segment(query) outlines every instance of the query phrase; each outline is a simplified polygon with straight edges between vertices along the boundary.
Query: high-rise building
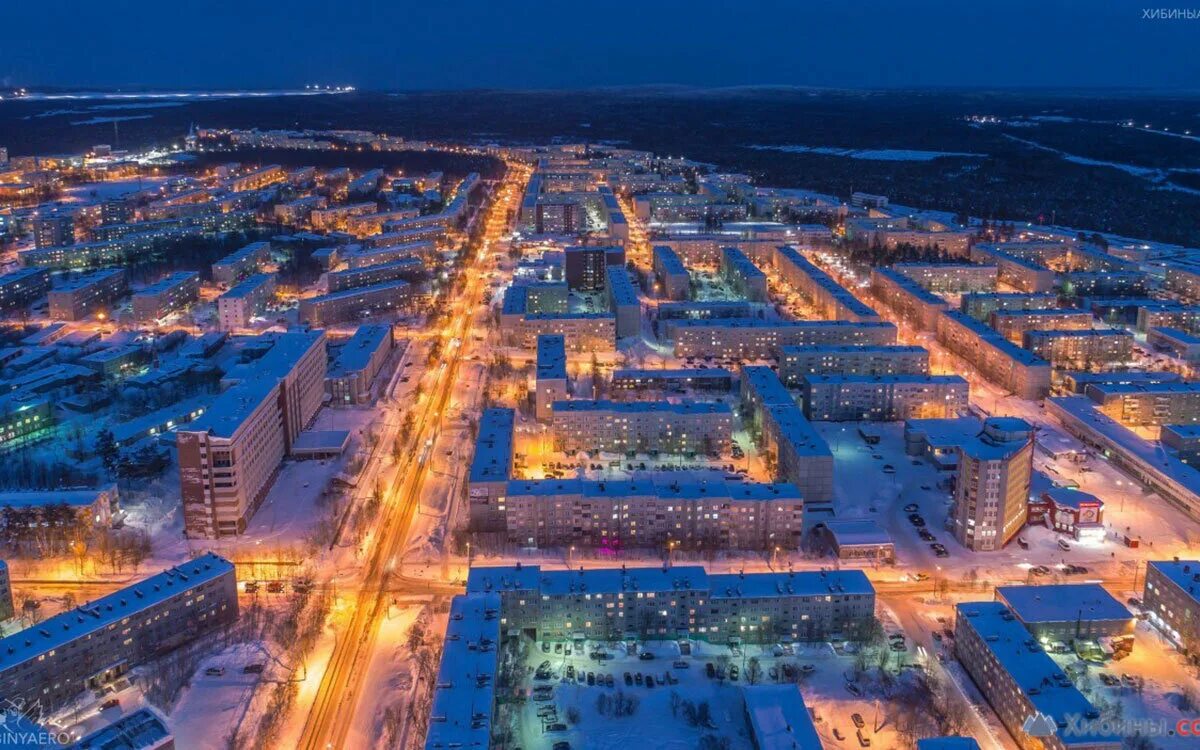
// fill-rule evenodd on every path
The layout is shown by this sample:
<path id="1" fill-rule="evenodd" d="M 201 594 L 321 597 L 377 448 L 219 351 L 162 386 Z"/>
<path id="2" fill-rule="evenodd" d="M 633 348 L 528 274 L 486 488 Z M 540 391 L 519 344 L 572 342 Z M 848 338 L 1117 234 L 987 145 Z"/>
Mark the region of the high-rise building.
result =
<path id="1" fill-rule="evenodd" d="M 1029 424 L 1018 418 L 992 418 L 984 421 L 982 432 L 973 440 L 964 441 L 959 449 L 959 463 L 952 514 L 953 531 L 959 542 L 972 551 L 987 551 L 1000 549 L 1022 529 L 1026 521 L 1032 469 L 1033 443 L 1032 430 Z"/>

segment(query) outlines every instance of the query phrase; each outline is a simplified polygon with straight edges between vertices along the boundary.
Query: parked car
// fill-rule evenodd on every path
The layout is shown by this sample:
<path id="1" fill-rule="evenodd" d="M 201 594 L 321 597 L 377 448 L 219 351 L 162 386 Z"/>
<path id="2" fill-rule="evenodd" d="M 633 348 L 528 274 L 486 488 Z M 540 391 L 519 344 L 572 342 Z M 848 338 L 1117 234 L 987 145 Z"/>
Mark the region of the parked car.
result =
<path id="1" fill-rule="evenodd" d="M 223 676 L 226 671 L 224 667 L 210 667 L 205 670 L 205 674 L 208 676 Z"/>
<path id="2" fill-rule="evenodd" d="M 863 718 L 860 714 L 856 712 L 851 714 L 851 719 L 854 724 L 856 728 L 860 729 L 865 727 L 865 722 Z"/>
<path id="3" fill-rule="evenodd" d="M 903 507 L 904 512 L 909 513 L 917 513 L 919 510 L 919 506 L 915 503 L 911 503 Z"/>

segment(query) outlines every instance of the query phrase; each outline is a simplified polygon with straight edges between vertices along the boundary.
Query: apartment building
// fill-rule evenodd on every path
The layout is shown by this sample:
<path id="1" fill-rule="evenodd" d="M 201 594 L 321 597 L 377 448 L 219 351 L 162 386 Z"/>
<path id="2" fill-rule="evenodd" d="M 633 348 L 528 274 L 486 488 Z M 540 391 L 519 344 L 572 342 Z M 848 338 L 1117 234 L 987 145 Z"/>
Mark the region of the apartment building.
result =
<path id="1" fill-rule="evenodd" d="M 896 327 L 889 323 L 857 323 L 845 321 L 769 321 L 756 318 L 730 318 L 732 319 L 682 320 L 672 322 L 675 355 L 679 357 L 713 357 L 740 360 L 768 359 L 777 355 L 782 346 L 830 344 L 849 345 L 893 345 L 896 341 Z"/>
<path id="2" fill-rule="evenodd" d="M 255 274 L 246 278 L 231 289 L 220 296 L 217 301 L 218 315 L 218 326 L 221 331 L 235 331 L 248 327 L 252 318 L 263 315 L 274 295 L 276 285 L 274 274 Z"/>
<path id="3" fill-rule="evenodd" d="M 661 397 L 664 393 L 673 393 L 684 394 L 692 392 L 727 393 L 731 390 L 733 374 L 724 368 L 645 369 L 620 368 L 613 371 L 611 383 L 611 390 L 614 398 L 623 400 L 628 399 L 637 399 L 644 395 Z"/>
<path id="4" fill-rule="evenodd" d="M 1144 611 L 1148 613 L 1149 621 L 1170 639 L 1183 653 L 1193 657 L 1200 652 L 1200 560 L 1173 560 L 1169 561 L 1148 561 L 1145 575 L 1143 605 Z"/>
<path id="5" fill-rule="evenodd" d="M 952 530 L 957 540 L 966 548 L 975 551 L 990 551 L 1000 549 L 1019 533 L 1026 523 L 1032 473 L 1033 429 L 1022 419 L 998 417 L 984 420 L 981 433 L 973 436 L 964 435 L 958 446 L 957 455 L 958 466 L 953 505 L 950 515 Z"/>
<path id="6" fill-rule="evenodd" d="M 1107 368 L 1130 363 L 1133 356 L 1134 336 L 1124 329 L 1095 329 L 1091 330 L 1032 330 L 1025 333 L 1024 346 L 1035 356 L 1050 363 L 1052 367 L 1064 369 L 1084 369 Z"/>
<path id="7" fill-rule="evenodd" d="M 759 432 L 762 450 L 775 464 L 775 480 L 797 485 L 805 501 L 806 528 L 833 516 L 833 457 L 828 445 L 811 424 L 773 370 L 765 366 L 744 366 L 741 371 L 741 399 L 744 412 L 748 414 L 751 427 Z"/>
<path id="8" fill-rule="evenodd" d="M 882 300 L 903 320 L 921 331 L 931 331 L 935 329 L 941 312 L 951 307 L 947 301 L 930 291 L 913 279 L 892 268 L 874 268 L 871 274 L 871 289 L 876 298 Z"/>
<path id="9" fill-rule="evenodd" d="M 767 280 L 766 276 L 745 253 L 734 247 L 727 247 L 722 249 L 721 274 L 738 295 L 752 302 L 764 302 L 768 300 Z"/>
<path id="10" fill-rule="evenodd" d="M 671 300 L 683 300 L 688 298 L 691 293 L 690 284 L 690 274 L 677 253 L 670 246 L 656 245 L 653 249 L 653 268 L 660 286 L 659 291 L 661 297 Z"/>
<path id="11" fill-rule="evenodd" d="M 620 338 L 639 336 L 641 328 L 641 309 L 637 290 L 627 270 L 622 266 L 609 266 L 606 270 L 606 292 L 610 309 L 615 317 L 616 336 Z"/>
<path id="12" fill-rule="evenodd" d="M 1084 394 L 1095 402 L 1098 411 L 1127 426 L 1135 427 L 1146 426 L 1183 425 L 1200 422 L 1200 383 L 1190 382 L 1162 382 L 1158 383 L 1097 383 L 1086 386 Z"/>
<path id="13" fill-rule="evenodd" d="M 35 247 L 40 249 L 73 245 L 75 241 L 75 224 L 74 215 L 66 211 L 55 211 L 36 217 L 33 222 L 33 231 Z"/>
<path id="14" fill-rule="evenodd" d="M 1164 264 L 1165 272 L 1163 288 L 1189 303 L 1200 302 L 1200 263 L 1189 260 L 1174 261 Z"/>
<path id="15" fill-rule="evenodd" d="M 193 538 L 218 538 L 242 534 L 273 483 L 282 460 L 290 451 L 298 435 L 313 420 L 323 401 L 326 369 L 325 335 L 323 331 L 264 334 L 258 341 L 271 346 L 256 359 L 244 363 L 225 376 L 235 383 L 215 399 L 205 414 L 176 432 L 186 535 Z"/>
<path id="16" fill-rule="evenodd" d="M 801 378 L 801 392 L 806 419 L 820 421 L 892 421 L 927 418 L 950 418 L 965 411 L 968 404 L 969 383 L 958 375 L 869 375 L 809 374 Z"/>
<path id="17" fill-rule="evenodd" d="M 990 320 L 993 312 L 1000 310 L 1030 310 L 1049 309 L 1059 307 L 1059 296 L 1052 292 L 1031 293 L 1017 292 L 993 292 L 991 293 L 970 293 L 962 295 L 960 299 L 960 311 L 977 321 L 986 322 Z"/>
<path id="18" fill-rule="evenodd" d="M 410 306 L 415 300 L 417 288 L 403 279 L 379 284 L 352 288 L 315 297 L 304 298 L 300 301 L 299 319 L 312 325 L 328 325 L 353 321 L 384 315 Z"/>
<path id="19" fill-rule="evenodd" d="M 270 242 L 264 241 L 251 243 L 212 264 L 211 271 L 213 281 L 218 284 L 233 285 L 258 272 L 259 268 L 269 260 L 271 248 Z"/>
<path id="20" fill-rule="evenodd" d="M 1135 619 L 1127 608 L 1098 583 L 999 586 L 995 588 L 996 601 L 1002 603 L 1030 633 L 1042 643 L 1059 642 L 1096 641 L 1102 638 L 1123 638 L 1133 636 Z"/>
<path id="21" fill-rule="evenodd" d="M 798 386 L 802 378 L 809 375 L 839 374 L 852 375 L 925 375 L 929 373 L 929 352 L 922 347 L 901 345 L 883 346 L 812 345 L 808 346 L 785 346 L 780 348 L 778 377 L 787 385 Z"/>
<path id="22" fill-rule="evenodd" d="M 183 271 L 171 274 L 134 294 L 132 299 L 134 319 L 140 324 L 151 324 L 175 312 L 185 309 L 199 299 L 200 282 L 199 273 Z"/>
<path id="23" fill-rule="evenodd" d="M 959 603 L 955 609 L 955 649 L 960 662 L 999 717 L 1018 746 L 1024 750 L 1119 750 L 1122 745 L 1121 738 L 1114 736 L 1067 733 L 1068 716 L 1084 720 L 1099 718 L 1100 714 L 1006 606 L 1000 602 Z M 1037 715 L 1048 716 L 1054 725 L 1055 733 L 1045 737 L 1028 735 L 1024 729 L 1025 720 Z"/>
<path id="24" fill-rule="evenodd" d="M 685 400 L 678 402 L 618 402 L 603 400 L 572 400 L 556 402 L 552 408 L 552 427 L 555 449 L 572 454 L 581 451 L 599 451 L 622 454 L 632 451 L 639 453 L 659 452 L 691 454 L 725 453 L 729 450 L 732 430 L 732 411 L 723 403 Z"/>
<path id="25" fill-rule="evenodd" d="M 567 369 L 567 360 L 565 339 L 564 335 L 539 335 L 537 339 L 535 376 L 535 413 L 538 421 L 547 422 L 551 420 L 554 403 L 569 400 Z"/>
<path id="26" fill-rule="evenodd" d="M 1088 310 L 1054 308 L 1035 310 L 996 310 L 991 313 L 990 324 L 998 333 L 1011 342 L 1018 345 L 1023 343 L 1025 334 L 1030 331 L 1078 331 L 1091 329 L 1095 321 L 1093 314 Z"/>
<path id="27" fill-rule="evenodd" d="M 333 404 L 347 405 L 372 403 L 373 385 L 376 377 L 386 364 L 395 347 L 393 328 L 389 325 L 364 325 L 358 327 L 353 336 L 344 342 L 329 345 L 330 362 L 325 379 L 325 390 L 330 396 Z"/>
<path id="28" fill-rule="evenodd" d="M 504 502 L 512 472 L 514 456 L 514 438 L 515 412 L 511 409 L 494 407 L 485 409 L 481 415 L 468 476 L 468 490 L 470 527 L 472 531 L 502 532 L 506 529 L 505 516 L 506 507 Z"/>
<path id="29" fill-rule="evenodd" d="M 799 548 L 803 527 L 803 501 L 797 488 L 791 484 L 717 481 L 693 481 L 653 482 L 644 480 L 593 481 L 568 479 L 510 481 L 504 503 L 508 542 L 524 547 L 564 547 L 575 545 L 615 550 L 683 548 L 692 549 L 793 550 Z"/>
<path id="30" fill-rule="evenodd" d="M 994 291 L 997 285 L 998 271 L 996 266 L 960 263 L 938 264 L 910 263 L 899 263 L 892 266 L 892 270 L 909 278 L 931 292 L 942 294 L 982 293 Z"/>
<path id="31" fill-rule="evenodd" d="M 503 341 L 510 346 L 533 347 L 539 335 L 563 335 L 569 351 L 581 352 L 592 351 L 611 351 L 615 346 L 617 331 L 617 318 L 612 312 L 574 313 L 566 312 L 568 291 L 564 283 L 537 283 L 511 286 L 506 293 L 500 311 L 500 328 Z"/>
<path id="32" fill-rule="evenodd" d="M 50 275 L 46 269 L 38 268 L 25 268 L 9 273 L 0 275 L 0 312 L 22 307 L 32 303 L 47 293 L 50 287 Z"/>
<path id="33" fill-rule="evenodd" d="M 1137 310 L 1136 327 L 1138 332 L 1144 333 L 1154 328 L 1170 328 L 1182 330 L 1191 333 L 1200 332 L 1200 306 L 1171 303 L 1158 303 L 1153 305 L 1147 304 L 1140 305 Z"/>
<path id="34" fill-rule="evenodd" d="M 0 640 L 0 697 L 12 701 L 22 701 L 49 711 L 61 708 L 84 691 L 102 688 L 121 678 L 138 665 L 236 620 L 239 611 L 234 564 L 210 552 L 190 561 L 151 576 L 108 595 L 76 607 Z"/>
<path id="35" fill-rule="evenodd" d="M 757 255 L 751 250 L 751 257 L 761 257 L 772 266 L 781 279 L 813 305 L 826 320 L 860 323 L 880 322 L 881 318 L 876 312 L 793 247 L 789 245 L 757 248 Z"/>
<path id="36" fill-rule="evenodd" d="M 954 353 L 974 365 L 985 378 L 1024 399 L 1035 400 L 1043 397 L 1050 391 L 1051 363 L 1010 342 L 993 329 L 966 314 L 952 310 L 946 310 L 937 318 L 936 339 Z"/>
<path id="37" fill-rule="evenodd" d="M 394 261 L 327 274 L 325 278 L 326 290 L 331 293 L 361 287 L 385 283 L 402 279 L 411 282 L 419 280 L 425 273 L 424 261 L 416 257 L 404 257 Z"/>
<path id="38" fill-rule="evenodd" d="M 125 271 L 119 268 L 109 268 L 78 275 L 60 283 L 48 292 L 50 318 L 57 320 L 75 321 L 84 319 L 96 312 L 107 312 L 120 297 L 124 295 L 127 289 L 127 277 Z"/>
<path id="39" fill-rule="evenodd" d="M 468 577 L 467 594 L 499 594 L 502 627 L 532 633 L 540 639 L 559 640 L 581 637 L 600 640 L 625 637 L 654 639 L 691 638 L 720 643 L 769 643 L 781 640 L 818 641 L 837 636 L 859 637 L 874 619 L 875 591 L 862 570 L 741 574 L 709 574 L 701 566 L 637 567 L 559 571 L 542 570 L 536 566 L 474 567 Z"/>
<path id="40" fill-rule="evenodd" d="M 592 291 L 604 289 L 606 284 L 606 271 L 609 266 L 625 266 L 625 251 L 623 246 L 575 246 L 564 248 L 564 261 L 565 279 L 570 288 L 575 290 Z"/>

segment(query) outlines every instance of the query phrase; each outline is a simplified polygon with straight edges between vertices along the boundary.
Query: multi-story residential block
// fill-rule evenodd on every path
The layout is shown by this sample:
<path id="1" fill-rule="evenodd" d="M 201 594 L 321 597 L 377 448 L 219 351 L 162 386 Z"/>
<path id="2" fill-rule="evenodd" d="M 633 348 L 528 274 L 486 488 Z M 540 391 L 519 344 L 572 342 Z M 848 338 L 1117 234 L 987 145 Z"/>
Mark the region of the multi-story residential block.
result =
<path id="1" fill-rule="evenodd" d="M 983 293 L 995 291 L 999 270 L 994 266 L 958 263 L 936 264 L 912 263 L 900 263 L 892 266 L 892 270 L 909 278 L 931 292 L 955 294 L 970 293 Z"/>
<path id="2" fill-rule="evenodd" d="M 1143 607 L 1151 623 L 1169 638 L 1183 653 L 1192 656 L 1200 652 L 1200 560 L 1177 560 L 1168 561 L 1149 561 L 1146 568 L 1143 601 Z"/>
<path id="3" fill-rule="evenodd" d="M 100 689 L 119 679 L 139 664 L 236 620 L 238 612 L 237 589 L 234 564 L 214 554 L 209 553 L 43 621 L 38 626 L 0 639 L 0 698 L 53 710 L 61 707 L 86 690 Z"/>
<path id="4" fill-rule="evenodd" d="M 929 352 L 922 347 L 897 345 L 887 346 L 810 345 L 806 346 L 785 346 L 780 348 L 779 376 L 784 383 L 791 386 L 798 386 L 802 378 L 809 375 L 837 374 L 854 375 L 927 375 L 929 371 Z"/>
<path id="5" fill-rule="evenodd" d="M 714 320 L 680 320 L 672 323 L 675 353 L 678 357 L 714 357 L 741 360 L 766 359 L 776 356 L 783 346 L 835 344 L 844 345 L 893 345 L 896 340 L 896 327 L 889 323 L 856 323 L 844 321 L 769 321 L 756 318 L 733 318 Z"/>
<path id="6" fill-rule="evenodd" d="M 73 245 L 75 241 L 75 223 L 73 214 L 66 211 L 55 211 L 46 214 L 37 216 L 33 223 L 33 230 L 35 245 L 38 249 Z"/>
<path id="7" fill-rule="evenodd" d="M 950 305 L 947 301 L 930 291 L 913 279 L 892 268 L 874 268 L 871 274 L 871 289 L 876 298 L 882 301 L 894 310 L 899 317 L 919 330 L 926 331 L 934 330 L 942 311 L 949 309 Z"/>
<path id="8" fill-rule="evenodd" d="M 960 302 L 960 311 L 980 322 L 988 322 L 993 312 L 1000 310 L 1034 310 L 1055 308 L 1059 306 L 1059 296 L 1052 292 L 1031 293 L 1017 292 L 993 292 L 991 293 L 971 293 L 962 295 Z"/>
<path id="9" fill-rule="evenodd" d="M 647 480 L 594 481 L 549 479 L 510 481 L 504 501 L 508 541 L 523 547 L 564 547 L 578 545 L 608 549 L 663 549 L 678 547 L 693 549 L 793 550 L 799 548 L 803 527 L 803 501 L 796 486 L 784 483 L 680 481 L 655 483 Z"/>
<path id="10" fill-rule="evenodd" d="M 1165 264 L 1165 273 L 1163 288 L 1167 291 L 1179 296 L 1183 300 L 1190 303 L 1200 302 L 1200 264 L 1190 260 L 1169 262 Z"/>
<path id="11" fill-rule="evenodd" d="M 1122 329 L 1096 329 L 1092 330 L 1026 330 L 1024 345 L 1035 356 L 1050 363 L 1055 368 L 1084 370 L 1113 367 L 1132 362 L 1134 338 L 1130 332 Z"/>
<path id="12" fill-rule="evenodd" d="M 585 400 L 555 402 L 552 408 L 552 430 L 555 449 L 574 454 L 579 451 L 600 451 L 623 454 L 630 451 L 645 453 L 656 451 L 672 453 L 699 454 L 725 453 L 729 450 L 732 428 L 732 411 L 723 403 L 685 400 L 678 402 L 624 402 Z"/>
<path id="13" fill-rule="evenodd" d="M 270 259 L 271 244 L 265 240 L 248 244 L 237 251 L 212 264 L 211 270 L 213 281 L 219 284 L 233 285 L 253 274 L 257 273 L 259 268 Z"/>
<path id="14" fill-rule="evenodd" d="M 823 270 L 810 261 L 794 247 L 787 245 L 772 246 L 750 251 L 751 257 L 760 257 L 772 266 L 781 279 L 809 301 L 828 320 L 858 323 L 881 322 L 878 313 L 860 300 Z"/>
<path id="15" fill-rule="evenodd" d="M 334 404 L 364 404 L 372 402 L 372 387 L 375 379 L 393 352 L 395 344 L 391 325 L 364 325 L 359 327 L 351 338 L 339 344 L 329 344 L 330 363 L 325 378 L 325 389 Z"/>
<path id="16" fill-rule="evenodd" d="M 9 273 L 0 275 L 0 311 L 10 310 L 30 304 L 46 294 L 50 287 L 50 275 L 46 269 L 38 268 L 25 268 Z"/>
<path id="17" fill-rule="evenodd" d="M 744 574 L 710 574 L 698 566 L 551 571 L 532 566 L 512 567 L 475 567 L 468 576 L 467 594 L 500 594 L 501 625 L 506 629 L 533 632 L 539 639 L 562 640 L 581 634 L 586 638 L 606 639 L 625 636 L 659 639 L 692 638 L 721 643 L 769 643 L 781 640 L 816 641 L 836 635 L 860 638 L 874 618 L 875 592 L 864 573 L 857 570 Z"/>
<path id="18" fill-rule="evenodd" d="M 1011 252 L 1019 243 L 981 243 L 973 246 L 970 251 L 971 262 L 995 266 L 998 270 L 998 281 L 1021 292 L 1032 293 L 1045 293 L 1055 291 L 1055 272 L 1038 263 Z"/>
<path id="19" fill-rule="evenodd" d="M 806 528 L 833 515 L 833 457 L 828 445 L 803 415 L 802 411 L 773 370 L 765 366 L 743 366 L 741 373 L 741 399 L 744 411 L 748 414 L 751 427 L 759 432 L 763 450 L 775 467 L 775 480 L 791 483 L 799 488 L 805 504 Z"/>
<path id="20" fill-rule="evenodd" d="M 470 528 L 474 531 L 504 531 L 507 488 L 512 472 L 514 453 L 513 447 L 515 412 L 511 408 L 486 408 L 480 417 L 473 455 L 468 475 L 468 488 Z"/>
<path id="21" fill-rule="evenodd" d="M 565 278 L 570 288 L 580 290 L 602 290 L 606 283 L 606 269 L 610 266 L 625 266 L 625 251 L 623 246 L 576 246 L 566 248 L 564 252 L 565 262 Z"/>
<path id="22" fill-rule="evenodd" d="M 974 602 L 956 605 L 955 650 L 960 662 L 1022 750 L 1118 750 L 1123 745 L 1119 736 L 1066 732 L 1069 718 L 1084 721 L 1100 718 L 1100 713 L 1075 686 L 1072 681 L 1045 652 L 1039 643 L 1002 602 Z M 1023 729 L 1028 718 L 1046 716 L 1052 724 L 1050 736 L 1032 736 Z"/>
<path id="23" fill-rule="evenodd" d="M 424 262 L 419 257 L 404 257 L 397 260 L 376 265 L 366 266 L 327 274 L 325 278 L 327 291 L 331 293 L 359 287 L 381 284 L 401 279 L 414 283 L 425 274 Z"/>
<path id="24" fill-rule="evenodd" d="M 1193 424 L 1200 421 L 1200 383 L 1190 382 L 1161 382 L 1157 383 L 1092 383 L 1084 389 L 1084 394 L 1095 402 L 1098 411 L 1125 425 L 1134 427 Z"/>
<path id="25" fill-rule="evenodd" d="M 260 316 L 264 313 L 275 292 L 275 274 L 255 274 L 248 277 L 219 297 L 217 301 L 218 313 L 218 326 L 221 331 L 234 331 L 248 327 L 253 317 Z"/>
<path id="26" fill-rule="evenodd" d="M 206 413 L 176 433 L 186 535 L 193 538 L 216 538 L 242 534 L 273 483 L 282 459 L 289 453 L 298 435 L 313 420 L 323 400 L 326 369 L 325 335 L 323 331 L 265 334 L 260 340 L 271 345 L 263 355 L 225 375 L 235 383 L 216 398 Z"/>
<path id="27" fill-rule="evenodd" d="M 653 249 L 653 267 L 660 287 L 659 292 L 662 297 L 671 300 L 683 300 L 688 298 L 691 292 L 690 274 L 677 253 L 670 246 L 656 245 Z"/>
<path id="28" fill-rule="evenodd" d="M 721 368 L 696 369 L 692 368 L 663 370 L 655 369 L 622 369 L 613 370 L 611 385 L 613 397 L 619 399 L 626 398 L 635 399 L 645 395 L 660 396 L 665 393 L 713 392 L 726 393 L 732 389 L 732 373 L 728 370 Z"/>
<path id="29" fill-rule="evenodd" d="M 378 209 L 378 205 L 374 202 L 360 202 L 311 210 L 309 220 L 314 229 L 321 230 L 344 231 L 347 221 L 354 216 L 375 213 Z"/>
<path id="30" fill-rule="evenodd" d="M 133 295 L 133 311 L 135 320 L 141 324 L 153 323 L 175 312 L 185 309 L 199 298 L 200 282 L 199 274 L 195 272 L 181 271 L 169 275 Z"/>
<path id="31" fill-rule="evenodd" d="M 1200 305 L 1186 305 L 1174 303 L 1155 301 L 1154 304 L 1145 304 L 1139 305 L 1137 310 L 1136 327 L 1138 332 L 1145 333 L 1152 329 L 1161 327 L 1177 329 L 1192 333 L 1200 332 Z"/>
<path id="32" fill-rule="evenodd" d="M 1034 637 L 1043 643 L 1055 642 L 1096 641 L 1102 638 L 1123 638 L 1133 636 L 1135 619 L 1128 609 L 1099 584 L 1095 583 L 1025 586 L 997 586 L 995 590 L 996 601 L 1006 606 Z"/>
<path id="33" fill-rule="evenodd" d="M 953 353 L 973 364 L 987 379 L 1025 399 L 1037 400 L 1049 393 L 1052 367 L 1049 362 L 1010 342 L 993 329 L 966 314 L 949 309 L 938 316 L 936 338 Z"/>
<path id="34" fill-rule="evenodd" d="M 969 383 L 958 375 L 868 375 L 810 374 L 801 377 L 801 389 L 805 415 L 809 420 L 826 421 L 893 421 L 919 418 L 950 418 L 966 410 L 968 403 Z"/>
<path id="35" fill-rule="evenodd" d="M 606 289 L 609 305 L 614 315 L 617 337 L 622 338 L 639 335 L 641 326 L 641 309 L 637 291 L 626 269 L 622 266 L 609 266 L 606 270 Z"/>
<path id="36" fill-rule="evenodd" d="M 405 308 L 413 303 L 416 295 L 416 287 L 403 279 L 379 284 L 353 288 L 320 296 L 301 299 L 299 314 L 300 320 L 315 325 L 327 325 L 374 317 Z"/>
<path id="37" fill-rule="evenodd" d="M 255 191 L 287 179 L 288 173 L 279 165 L 269 165 L 246 174 L 229 179 L 226 184 L 230 191 L 235 192 Z"/>
<path id="38" fill-rule="evenodd" d="M 1033 436 L 1032 428 L 1023 420 L 1015 418 L 991 418 L 984 421 L 982 432 L 973 438 L 964 435 L 958 447 L 958 467 L 953 506 L 950 516 L 954 535 L 963 546 L 974 551 L 988 551 L 1000 549 L 1019 533 L 1026 523 L 1032 474 Z"/>
<path id="39" fill-rule="evenodd" d="M 552 416 L 554 402 L 566 401 L 569 397 L 567 373 L 566 365 L 567 361 L 565 339 L 563 335 L 539 335 L 537 341 L 535 380 L 535 408 L 536 418 L 540 421 L 549 421 Z"/>
<path id="40" fill-rule="evenodd" d="M 1147 331 L 1146 340 L 1148 344 L 1160 351 L 1168 352 L 1172 355 L 1189 363 L 1195 363 L 1200 362 L 1200 336 L 1177 328 L 1155 327 Z"/>
<path id="41" fill-rule="evenodd" d="M 766 276 L 745 253 L 735 247 L 727 247 L 722 249 L 721 273 L 738 295 L 752 302 L 764 302 L 768 300 L 767 280 Z"/>
<path id="42" fill-rule="evenodd" d="M 57 320 L 75 321 L 83 319 L 94 313 L 107 311 L 127 290 L 127 279 L 124 269 L 110 268 L 79 275 L 58 284 L 48 292 L 50 318 Z"/>
<path id="43" fill-rule="evenodd" d="M 1031 331 L 1045 331 L 1088 330 L 1093 327 L 1095 320 L 1092 313 L 1086 310 L 1054 308 L 1054 309 L 1022 310 L 996 310 L 991 313 L 990 326 L 1011 342 L 1018 345 L 1023 343 L 1025 333 Z"/>

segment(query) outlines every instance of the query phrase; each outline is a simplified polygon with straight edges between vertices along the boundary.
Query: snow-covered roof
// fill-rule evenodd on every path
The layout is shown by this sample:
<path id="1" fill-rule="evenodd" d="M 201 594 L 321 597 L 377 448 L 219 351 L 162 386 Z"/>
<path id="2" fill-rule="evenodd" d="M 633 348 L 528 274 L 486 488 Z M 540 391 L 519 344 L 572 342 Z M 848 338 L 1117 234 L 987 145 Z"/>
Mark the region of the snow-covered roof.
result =
<path id="1" fill-rule="evenodd" d="M 755 746 L 758 750 L 821 750 L 822 745 L 811 716 L 797 686 L 783 685 L 743 687 L 742 692 Z"/>
<path id="2" fill-rule="evenodd" d="M 71 750 L 155 750 L 166 746 L 172 736 L 164 718 L 151 708 L 141 708 L 116 720 L 112 723 L 89 734 L 71 746 Z"/>
<path id="3" fill-rule="evenodd" d="M 1200 604 L 1200 564 L 1200 560 L 1178 560 L 1176 561 L 1150 561 L 1147 565 L 1152 567 L 1175 584 L 1195 601 Z"/>
<path id="4" fill-rule="evenodd" d="M 497 651 L 500 638 L 500 596 L 494 593 L 470 593 L 453 597 L 434 694 L 425 746 L 429 750 L 448 748 L 486 748 L 490 746 L 497 665 Z"/>
<path id="5" fill-rule="evenodd" d="M 997 600 L 1007 603 L 1015 615 L 1026 625 L 1045 623 L 1108 621 L 1130 621 L 1134 618 L 1127 608 L 1098 584 L 1092 583 L 1062 584 L 1019 586 L 999 586 L 995 591 Z"/>
<path id="6" fill-rule="evenodd" d="M 513 434 L 515 415 L 513 409 L 499 408 L 489 408 L 484 410 L 479 422 L 474 454 L 471 465 L 469 480 L 473 482 L 485 482 L 506 481 L 510 475 L 513 455 Z"/>

